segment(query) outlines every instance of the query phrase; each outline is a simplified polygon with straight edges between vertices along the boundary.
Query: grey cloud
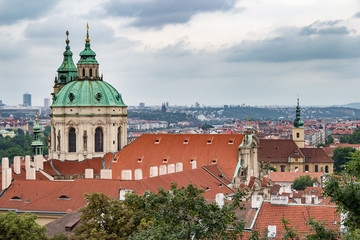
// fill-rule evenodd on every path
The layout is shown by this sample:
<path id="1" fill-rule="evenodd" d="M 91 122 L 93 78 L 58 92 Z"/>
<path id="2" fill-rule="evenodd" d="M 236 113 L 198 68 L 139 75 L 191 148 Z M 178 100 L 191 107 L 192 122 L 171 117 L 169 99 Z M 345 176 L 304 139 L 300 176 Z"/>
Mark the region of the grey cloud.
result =
<path id="1" fill-rule="evenodd" d="M 6 25 L 14 23 L 19 20 L 26 19 L 35 19 L 43 15 L 48 12 L 48 10 L 52 8 L 57 4 L 58 0 L 25 0 L 27 1 L 19 0 L 4 0 L 0 2 L 0 25 Z"/>
<path id="2" fill-rule="evenodd" d="M 336 21 L 332 21 L 316 22 L 308 26 L 303 27 L 301 30 L 300 34 L 303 35 L 317 35 L 336 34 L 344 34 L 346 35 L 350 33 L 350 32 L 347 27 L 343 26 L 334 26 L 342 21 L 338 20 L 334 20 Z"/>
<path id="3" fill-rule="evenodd" d="M 130 25 L 138 27 L 161 27 L 167 24 L 182 23 L 188 22 L 193 15 L 200 12 L 208 12 L 222 10 L 229 10 L 235 5 L 236 0 L 194 0 L 163 0 L 141 1 L 134 1 L 124 2 L 116 0 L 113 0 L 105 5 L 105 9 L 108 15 L 128 17 L 135 17 L 134 22 Z"/>
<path id="4" fill-rule="evenodd" d="M 275 62 L 298 61 L 303 61 L 317 59 L 330 59 L 353 58 L 358 58 L 360 55 L 360 47 L 358 43 L 360 41 L 360 37 L 358 36 L 353 37 L 348 35 L 332 34 L 327 34 L 311 36 L 302 34 L 302 31 L 289 31 L 282 33 L 280 37 L 253 42 L 244 42 L 238 45 L 228 49 L 227 61 L 254 61 Z"/>
<path id="5" fill-rule="evenodd" d="M 356 12 L 358 13 L 355 13 L 354 17 L 356 18 L 360 18 L 360 12 Z"/>

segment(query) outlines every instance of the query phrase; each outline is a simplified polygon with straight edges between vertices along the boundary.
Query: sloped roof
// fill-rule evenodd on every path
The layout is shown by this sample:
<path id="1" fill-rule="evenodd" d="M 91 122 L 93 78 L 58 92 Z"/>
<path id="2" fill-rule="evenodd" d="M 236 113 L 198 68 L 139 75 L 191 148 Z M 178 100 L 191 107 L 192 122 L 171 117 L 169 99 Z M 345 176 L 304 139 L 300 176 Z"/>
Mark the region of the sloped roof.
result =
<path id="1" fill-rule="evenodd" d="M 83 161 L 79 162 L 80 161 L 65 161 L 55 160 L 45 161 L 44 164 L 44 171 L 53 176 L 58 175 L 56 171 L 54 170 L 57 170 L 60 174 L 61 175 L 66 175 L 83 174 L 85 173 L 85 169 L 90 168 L 94 170 L 94 174 L 99 174 L 101 169 L 103 168 L 102 162 L 102 158 L 94 158 L 92 159 L 87 159 Z M 113 157 L 113 153 L 109 153 L 105 154 L 104 159 L 105 168 L 108 168 Z M 52 164 L 54 166 L 51 166 L 51 162 Z"/>
<path id="2" fill-rule="evenodd" d="M 260 146 L 258 152 L 258 159 L 260 162 L 263 161 L 268 161 L 276 163 L 288 162 L 288 157 L 304 157 L 304 156 L 301 151 L 298 147 L 293 140 L 287 139 L 261 139 L 260 142 Z"/>
<path id="3" fill-rule="evenodd" d="M 207 134 L 144 134 L 115 155 L 116 161 L 111 164 L 111 168 L 113 171 L 113 178 L 121 178 L 121 170 L 133 170 L 141 168 L 143 172 L 143 178 L 148 178 L 150 167 L 155 166 L 183 163 L 183 169 L 188 170 L 192 168 L 191 160 L 196 160 L 198 168 L 205 165 L 217 164 L 227 178 L 232 179 L 238 160 L 238 147 L 243 139 L 243 135 L 237 134 L 221 134 L 217 135 Z"/>
<path id="4" fill-rule="evenodd" d="M 328 226 L 333 229 L 339 229 L 339 225 L 333 223 L 339 223 L 340 219 L 339 213 L 335 211 L 338 209 L 334 206 L 312 205 L 300 205 L 296 204 L 282 205 L 272 205 L 269 201 L 264 201 L 255 222 L 254 229 L 261 232 L 270 225 L 276 225 L 276 229 L 277 233 L 275 239 L 279 239 L 282 237 L 284 230 L 283 225 L 280 220 L 283 218 L 289 220 L 289 225 L 294 226 L 297 231 L 301 233 L 309 232 L 310 227 L 305 224 L 308 220 L 312 217 L 319 221 L 326 221 Z"/>
<path id="5" fill-rule="evenodd" d="M 112 198 L 119 198 L 119 190 L 124 189 L 132 190 L 137 194 L 142 194 L 146 191 L 157 192 L 160 187 L 166 190 L 171 190 L 171 183 L 177 183 L 178 187 L 186 186 L 191 183 L 204 190 L 204 197 L 210 200 L 214 200 L 217 193 L 230 194 L 235 191 L 225 185 L 204 169 L 200 168 L 198 169 L 190 170 L 156 177 L 149 179 L 127 181 L 98 179 L 78 179 L 74 181 L 68 181 L 18 180 L 14 181 L 0 198 L 0 210 L 11 209 L 15 209 L 23 211 L 39 211 L 62 212 L 73 212 L 85 205 L 84 193 L 102 192 Z"/>
<path id="6" fill-rule="evenodd" d="M 310 163 L 332 163 L 334 162 L 326 153 L 323 148 L 301 148 L 301 150 L 303 154 L 305 157 L 305 162 Z"/>
<path id="7" fill-rule="evenodd" d="M 270 172 L 270 179 L 274 182 L 293 182 L 294 180 L 295 179 L 301 176 L 304 176 L 309 175 L 313 178 L 316 177 L 320 182 L 320 179 L 323 174 L 322 172 L 310 172 L 306 173 L 302 172 Z"/>

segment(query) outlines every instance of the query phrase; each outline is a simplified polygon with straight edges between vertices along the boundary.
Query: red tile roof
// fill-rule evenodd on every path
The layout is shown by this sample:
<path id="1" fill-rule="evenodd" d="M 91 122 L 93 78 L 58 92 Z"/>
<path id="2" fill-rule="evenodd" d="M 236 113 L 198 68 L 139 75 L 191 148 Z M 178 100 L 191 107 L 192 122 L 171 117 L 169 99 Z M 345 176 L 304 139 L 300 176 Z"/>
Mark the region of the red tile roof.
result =
<path id="1" fill-rule="evenodd" d="M 268 161 L 276 163 L 287 162 L 289 157 L 297 157 L 301 158 L 304 157 L 301 151 L 298 147 L 293 140 L 287 139 L 261 139 L 260 142 L 260 146 L 258 152 L 258 159 L 260 162 L 263 161 Z"/>
<path id="2" fill-rule="evenodd" d="M 290 225 L 295 227 L 296 230 L 300 233 L 309 233 L 310 227 L 305 224 L 311 216 L 312 217 L 319 221 L 327 221 L 328 226 L 333 229 L 339 229 L 339 224 L 335 224 L 340 222 L 340 217 L 336 207 L 332 206 L 310 205 L 299 205 L 295 204 L 283 205 L 273 205 L 268 202 L 264 202 L 260 210 L 258 215 L 253 229 L 261 232 L 270 225 L 276 225 L 277 234 L 275 239 L 281 239 L 283 234 L 284 230 L 281 220 L 283 218 L 288 219 Z"/>
<path id="3" fill-rule="evenodd" d="M 243 135 L 237 134 L 232 134 L 228 135 L 224 134 L 215 135 L 207 134 L 144 134 L 115 155 L 116 162 L 112 163 L 111 168 L 113 171 L 113 178 L 121 178 L 121 170 L 132 170 L 134 176 L 134 169 L 141 168 L 143 172 L 143 178 L 149 178 L 149 167 L 156 166 L 174 164 L 181 162 L 184 170 L 188 170 L 192 168 L 191 160 L 196 160 L 198 168 L 206 165 L 217 164 L 228 179 L 232 179 L 238 160 L 238 147 L 241 143 Z M 164 161 L 166 158 L 166 164 Z"/>
<path id="4" fill-rule="evenodd" d="M 63 212 L 72 212 L 85 205 L 84 198 L 84 193 L 101 192 L 113 198 L 119 198 L 119 189 L 125 189 L 132 190 L 137 194 L 142 194 L 146 191 L 157 192 L 160 187 L 170 191 L 172 183 L 177 183 L 178 187 L 186 186 L 191 183 L 204 190 L 204 197 L 209 200 L 214 200 L 217 193 L 230 194 L 234 192 L 233 190 L 215 178 L 210 173 L 203 169 L 197 169 L 159 176 L 154 178 L 135 181 L 108 180 L 100 179 L 78 179 L 74 181 L 68 181 L 18 180 L 14 181 L 0 198 L 0 210 L 11 209 L 17 209 L 23 211 L 40 211 Z"/>
<path id="5" fill-rule="evenodd" d="M 309 175 L 313 178 L 316 177 L 320 182 L 320 179 L 323 174 L 322 172 L 310 172 L 306 173 L 300 172 L 270 172 L 270 179 L 274 182 L 293 182 L 294 180 L 295 179 L 301 176 L 304 176 Z"/>
<path id="6" fill-rule="evenodd" d="M 303 154 L 305 157 L 305 162 L 312 163 L 332 163 L 334 162 L 326 153 L 322 148 L 301 148 L 301 150 Z"/>

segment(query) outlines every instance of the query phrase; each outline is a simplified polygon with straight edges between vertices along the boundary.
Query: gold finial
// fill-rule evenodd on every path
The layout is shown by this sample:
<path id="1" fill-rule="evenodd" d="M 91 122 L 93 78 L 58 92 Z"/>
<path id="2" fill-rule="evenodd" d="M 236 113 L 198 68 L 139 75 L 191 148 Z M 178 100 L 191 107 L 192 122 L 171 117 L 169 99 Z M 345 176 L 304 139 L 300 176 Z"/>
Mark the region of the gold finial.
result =
<path id="1" fill-rule="evenodd" d="M 36 121 L 38 121 L 37 109 L 36 112 Z"/>
<path id="2" fill-rule="evenodd" d="M 248 117 L 248 129 L 250 126 L 250 117 Z"/>
<path id="3" fill-rule="evenodd" d="M 87 29 L 86 42 L 90 42 L 89 35 L 89 30 L 88 32 L 89 28 L 88 23 L 87 24 Z"/>
<path id="4" fill-rule="evenodd" d="M 69 33 L 70 32 L 66 31 L 67 39 L 66 40 L 66 44 L 69 44 L 69 38 L 68 40 Z"/>

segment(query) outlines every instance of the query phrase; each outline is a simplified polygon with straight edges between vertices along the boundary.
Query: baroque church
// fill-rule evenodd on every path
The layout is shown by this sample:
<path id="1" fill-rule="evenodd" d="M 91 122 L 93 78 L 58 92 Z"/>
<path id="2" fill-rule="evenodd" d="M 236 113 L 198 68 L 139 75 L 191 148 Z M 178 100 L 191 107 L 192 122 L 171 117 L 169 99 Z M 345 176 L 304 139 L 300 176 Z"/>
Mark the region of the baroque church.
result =
<path id="1" fill-rule="evenodd" d="M 120 151 L 127 143 L 127 107 L 123 102 L 121 94 L 112 86 L 108 83 L 104 81 L 103 76 L 99 76 L 99 64 L 96 58 L 96 53 L 91 49 L 88 29 L 87 25 L 87 33 L 85 41 L 85 48 L 80 54 L 80 58 L 76 67 L 73 61 L 68 38 L 69 33 L 65 32 L 67 36 L 63 62 L 57 70 L 58 74 L 54 83 L 53 102 L 51 106 L 51 135 L 48 141 L 49 145 L 49 158 L 59 160 L 81 161 L 85 159 L 90 159 L 96 157 L 103 157 L 105 153 Z"/>

